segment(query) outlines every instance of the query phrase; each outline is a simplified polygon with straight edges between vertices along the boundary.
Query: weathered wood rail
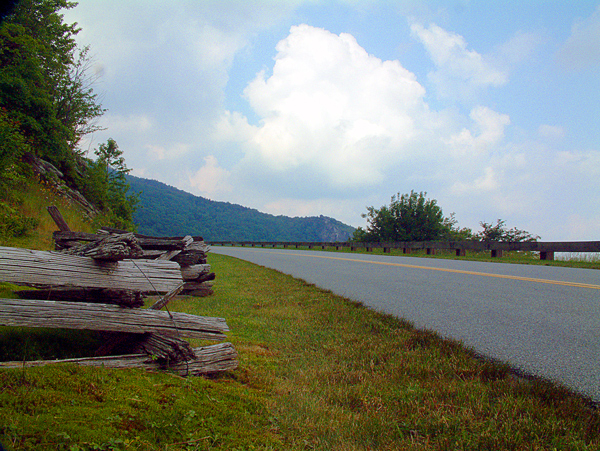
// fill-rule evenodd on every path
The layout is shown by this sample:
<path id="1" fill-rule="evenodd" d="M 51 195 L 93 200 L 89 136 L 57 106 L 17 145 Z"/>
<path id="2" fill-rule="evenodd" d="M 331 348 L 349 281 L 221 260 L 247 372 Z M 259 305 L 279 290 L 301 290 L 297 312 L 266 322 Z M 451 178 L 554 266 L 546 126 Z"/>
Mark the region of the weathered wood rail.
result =
<path id="1" fill-rule="evenodd" d="M 105 288 L 132 290 L 147 292 L 168 292 L 175 288 L 183 282 L 182 273 L 178 263 L 171 261 L 144 260 L 98 261 L 91 258 L 51 251 L 41 251 L 17 248 L 0 247 L 0 281 L 32 286 L 41 288 L 48 287 L 72 287 Z"/>
<path id="2" fill-rule="evenodd" d="M 129 309 L 111 305 L 92 303 L 10 299 L 0 299 L 0 324 L 8 326 L 58 328 L 135 333 L 139 334 L 149 332 L 167 335 L 212 340 L 221 340 L 226 338 L 224 332 L 229 330 L 224 318 L 204 317 L 177 312 L 169 312 L 153 309 Z"/>
<path id="3" fill-rule="evenodd" d="M 214 345 L 194 348 L 194 358 L 186 362 L 179 362 L 166 364 L 154 359 L 149 359 L 147 354 L 133 354 L 114 356 L 93 357 L 56 360 L 14 361 L 0 362 L 0 368 L 23 368 L 44 366 L 50 364 L 75 364 L 85 366 L 103 367 L 116 369 L 137 368 L 151 370 L 168 369 L 183 377 L 191 375 L 195 376 L 232 370 L 237 367 L 237 353 L 231 343 L 219 343 Z"/>
<path id="4" fill-rule="evenodd" d="M 180 336 L 205 340 L 223 340 L 228 329 L 224 318 L 206 317 L 161 310 L 178 294 L 208 295 L 212 293 L 209 281 L 215 278 L 205 257 L 209 249 L 201 237 L 147 237 L 124 231 L 101 230 L 96 234 L 72 232 L 56 208 L 50 206 L 48 210 L 60 230 L 54 233 L 57 251 L 52 252 L 4 247 L 0 247 L 0 281 L 37 288 L 39 290 L 20 290 L 16 292 L 22 299 L 0 299 L 0 325 L 16 327 L 38 327 L 99 331 L 102 343 L 95 353 L 97 357 L 56 361 L 14 362 L 0 362 L 0 368 L 36 366 L 62 362 L 122 368 L 136 367 L 149 369 L 168 368 L 182 375 L 205 374 L 237 368 L 237 354 L 230 342 L 194 349 Z M 149 308 L 135 308 L 144 306 L 143 296 L 154 294 L 165 294 Z M 112 352 L 126 355 L 107 356 Z"/>
<path id="5" fill-rule="evenodd" d="M 388 253 L 393 249 L 402 249 L 404 254 L 410 254 L 412 250 L 426 250 L 428 255 L 433 255 L 438 250 L 454 250 L 457 256 L 466 256 L 466 251 L 481 252 L 490 251 L 492 257 L 502 257 L 504 251 L 516 251 L 539 252 L 541 260 L 553 260 L 555 252 L 570 252 L 575 253 L 600 252 L 600 241 L 547 242 L 505 242 L 483 241 L 436 241 L 420 242 L 416 241 L 404 242 L 266 242 L 244 241 L 210 241 L 206 242 L 213 246 L 221 246 L 280 247 L 286 248 L 293 247 L 323 248 L 348 249 L 352 251 L 363 249 L 370 252 L 374 249 L 383 249 L 383 253 Z"/>

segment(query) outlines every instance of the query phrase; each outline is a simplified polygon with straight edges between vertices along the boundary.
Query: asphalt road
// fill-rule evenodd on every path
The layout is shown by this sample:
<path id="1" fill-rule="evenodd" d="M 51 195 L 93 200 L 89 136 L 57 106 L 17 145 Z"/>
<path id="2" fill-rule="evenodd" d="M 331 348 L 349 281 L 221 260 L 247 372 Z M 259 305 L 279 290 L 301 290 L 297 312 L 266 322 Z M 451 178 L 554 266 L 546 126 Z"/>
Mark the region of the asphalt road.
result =
<path id="1" fill-rule="evenodd" d="M 418 327 L 437 331 L 440 335 L 458 340 L 482 354 L 503 361 L 520 370 L 561 383 L 600 402 L 600 271 L 532 265 L 521 265 L 406 257 L 396 257 L 346 253 L 212 246 L 210 252 L 233 256 L 292 275 L 383 312 L 409 320 Z"/>

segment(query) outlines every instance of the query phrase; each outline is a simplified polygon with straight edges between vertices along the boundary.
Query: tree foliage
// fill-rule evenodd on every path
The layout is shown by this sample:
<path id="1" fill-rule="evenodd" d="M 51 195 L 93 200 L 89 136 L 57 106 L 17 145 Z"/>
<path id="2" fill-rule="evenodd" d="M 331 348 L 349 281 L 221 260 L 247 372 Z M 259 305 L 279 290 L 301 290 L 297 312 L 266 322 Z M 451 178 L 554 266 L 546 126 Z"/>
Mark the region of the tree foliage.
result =
<path id="1" fill-rule="evenodd" d="M 87 199 L 102 209 L 112 217 L 113 226 L 124 229 L 130 229 L 134 228 L 133 217 L 140 197 L 135 193 L 129 193 L 129 184 L 126 177 L 130 170 L 126 166 L 124 157 L 115 140 L 111 138 L 104 144 L 100 144 L 95 153 L 97 159 L 88 163 L 86 182 L 84 188 L 84 193 Z"/>
<path id="2" fill-rule="evenodd" d="M 78 49 L 74 36 L 80 31 L 75 24 L 65 24 L 59 11 L 73 7 L 77 4 L 62 0 L 20 0 L 0 26 L 0 106 L 4 108 L 8 120 L 18 127 L 13 127 L 24 139 L 38 156 L 52 163 L 64 173 L 70 185 L 76 186 L 81 176 L 81 159 L 76 151 L 77 143 L 83 134 L 95 129 L 88 125 L 103 112 L 85 74 L 88 60 L 88 48 Z"/>
<path id="3" fill-rule="evenodd" d="M 435 199 L 426 199 L 426 193 L 411 191 L 412 193 L 392 196 L 390 206 L 385 205 L 378 209 L 371 207 L 367 207 L 367 213 L 362 215 L 368 222 L 366 230 L 360 227 L 354 232 L 353 241 L 373 242 L 430 241 L 462 241 L 467 240 L 520 242 L 525 241 L 535 241 L 540 238 L 516 227 L 507 230 L 505 220 L 498 219 L 496 224 L 479 222 L 483 230 L 476 234 L 466 227 L 459 227 L 454 212 L 445 218 Z"/>
<path id="4" fill-rule="evenodd" d="M 444 218 L 442 209 L 437 205 L 436 199 L 427 199 L 424 192 L 417 193 L 411 190 L 410 194 L 393 195 L 389 206 L 385 205 L 378 209 L 374 207 L 367 207 L 367 213 L 362 216 L 368 221 L 366 230 L 359 227 L 353 236 L 356 241 L 376 242 L 385 241 L 430 241 L 448 238 L 454 224 L 453 219 Z"/>
<path id="5" fill-rule="evenodd" d="M 496 241 L 517 242 L 536 241 L 541 237 L 533 235 L 526 231 L 518 229 L 514 226 L 511 230 L 506 228 L 506 221 L 498 219 L 495 225 L 491 223 L 481 222 L 479 223 L 483 230 L 476 235 L 475 238 L 484 241 Z"/>
<path id="6" fill-rule="evenodd" d="M 30 146 L 23 135 L 20 128 L 20 124 L 10 118 L 5 108 L 0 108 L 0 174 L 17 162 L 22 154 L 30 150 Z M 0 182 L 3 180 L 0 177 Z"/>
<path id="7" fill-rule="evenodd" d="M 80 30 L 77 25 L 64 23 L 61 11 L 75 7 L 76 3 L 65 0 L 17 0 L 1 10 L 0 37 L 0 186 L 9 180 L 24 153 L 34 153 L 38 157 L 53 164 L 64 176 L 64 182 L 70 187 L 82 191 L 98 207 L 108 213 L 113 225 L 122 228 L 132 228 L 137 197 L 129 194 L 125 177 L 128 172 L 121 152 L 113 139 L 101 145 L 96 154 L 98 161 L 86 159 L 78 146 L 82 137 L 99 130 L 96 121 L 104 112 L 93 89 L 95 78 L 89 75 L 91 63 L 88 47 L 79 48 L 74 38 Z"/>

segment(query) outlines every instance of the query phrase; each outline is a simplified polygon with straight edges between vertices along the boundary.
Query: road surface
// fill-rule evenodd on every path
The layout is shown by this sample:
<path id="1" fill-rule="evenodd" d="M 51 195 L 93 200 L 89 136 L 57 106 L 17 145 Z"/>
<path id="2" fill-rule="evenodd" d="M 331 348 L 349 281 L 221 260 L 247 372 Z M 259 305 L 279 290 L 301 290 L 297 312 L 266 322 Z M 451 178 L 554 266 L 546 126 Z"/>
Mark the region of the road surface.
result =
<path id="1" fill-rule="evenodd" d="M 437 331 L 440 335 L 461 341 L 481 354 L 503 361 L 526 372 L 559 382 L 600 402 L 600 271 L 535 265 L 522 265 L 423 258 L 258 248 L 212 246 L 210 252 L 233 256 L 286 273 L 353 300 L 358 301 L 376 310 L 409 320 L 418 327 Z"/>

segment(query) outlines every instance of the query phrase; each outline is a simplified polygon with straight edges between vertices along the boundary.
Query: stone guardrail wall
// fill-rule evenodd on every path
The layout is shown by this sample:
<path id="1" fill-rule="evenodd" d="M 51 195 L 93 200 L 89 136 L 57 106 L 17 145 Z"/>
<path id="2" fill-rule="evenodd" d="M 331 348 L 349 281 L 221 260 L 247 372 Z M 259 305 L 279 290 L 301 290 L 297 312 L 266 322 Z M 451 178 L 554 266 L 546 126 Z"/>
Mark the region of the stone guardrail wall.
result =
<path id="1" fill-rule="evenodd" d="M 428 255 L 434 255 L 437 250 L 454 250 L 457 256 L 465 256 L 467 250 L 479 252 L 490 251 L 492 257 L 502 257 L 504 251 L 518 251 L 539 252 L 541 260 L 553 260 L 555 252 L 600 252 L 600 241 L 546 242 L 506 242 L 484 241 L 439 241 L 419 242 L 415 241 L 407 242 L 271 242 L 241 241 L 214 241 L 206 240 L 206 243 L 214 246 L 271 247 L 295 248 L 302 247 L 325 249 L 332 246 L 337 250 L 348 247 L 350 251 L 365 249 L 369 252 L 375 249 L 383 249 L 383 253 L 389 253 L 393 249 L 402 249 L 404 254 L 409 254 L 413 250 L 425 249 Z"/>

